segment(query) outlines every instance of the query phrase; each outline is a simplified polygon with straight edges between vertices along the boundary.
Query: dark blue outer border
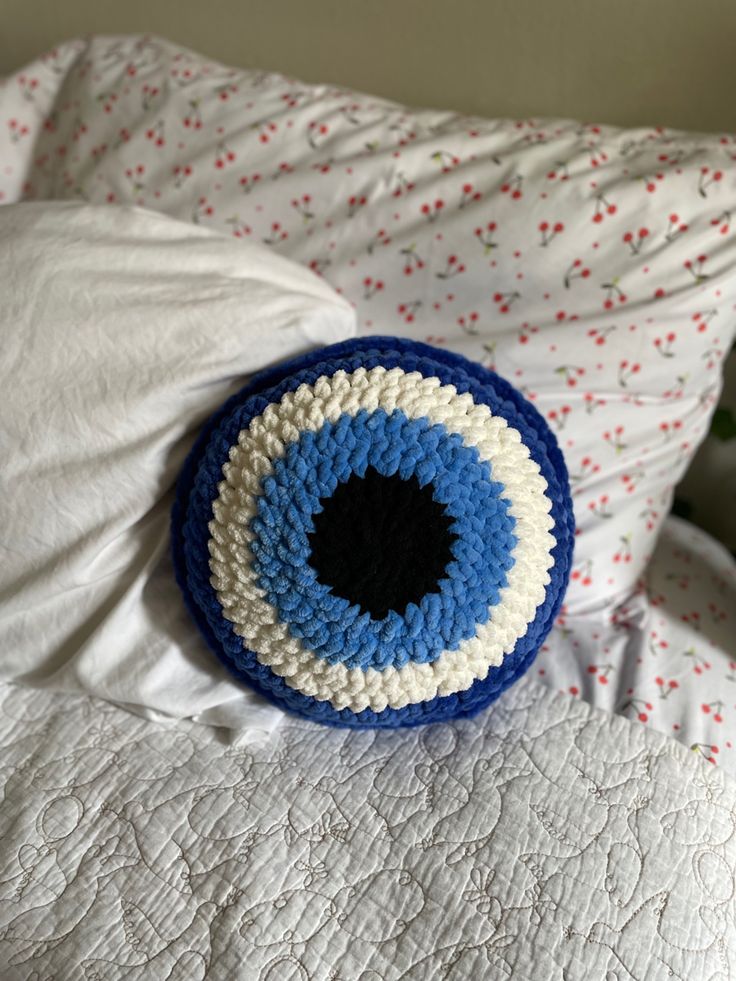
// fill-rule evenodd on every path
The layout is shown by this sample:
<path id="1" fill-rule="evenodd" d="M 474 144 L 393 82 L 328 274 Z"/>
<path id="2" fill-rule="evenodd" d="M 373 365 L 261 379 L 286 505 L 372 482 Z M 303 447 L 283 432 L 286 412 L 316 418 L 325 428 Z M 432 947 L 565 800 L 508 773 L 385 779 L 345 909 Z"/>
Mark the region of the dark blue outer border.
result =
<path id="1" fill-rule="evenodd" d="M 378 336 L 352 339 L 313 351 L 257 374 L 207 421 L 189 454 L 178 479 L 171 523 L 173 563 L 186 607 L 211 649 L 233 674 L 280 707 L 320 723 L 344 727 L 403 727 L 473 715 L 487 706 L 528 669 L 557 617 L 568 582 L 574 543 L 574 521 L 567 469 L 554 435 L 537 409 L 503 378 L 460 355 L 406 339 Z M 388 709 L 379 713 L 367 709 L 357 714 L 348 709 L 340 710 L 290 688 L 266 666 L 260 664 L 224 617 L 209 579 L 208 527 L 222 466 L 241 429 L 286 392 L 320 374 L 330 375 L 341 369 L 351 372 L 361 365 L 370 368 L 380 364 L 439 377 L 443 384 L 453 384 L 459 393 L 470 392 L 476 402 L 485 403 L 518 430 L 547 481 L 556 540 L 546 597 L 527 631 L 501 665 L 490 669 L 486 680 L 475 682 L 467 691 L 398 709 Z"/>

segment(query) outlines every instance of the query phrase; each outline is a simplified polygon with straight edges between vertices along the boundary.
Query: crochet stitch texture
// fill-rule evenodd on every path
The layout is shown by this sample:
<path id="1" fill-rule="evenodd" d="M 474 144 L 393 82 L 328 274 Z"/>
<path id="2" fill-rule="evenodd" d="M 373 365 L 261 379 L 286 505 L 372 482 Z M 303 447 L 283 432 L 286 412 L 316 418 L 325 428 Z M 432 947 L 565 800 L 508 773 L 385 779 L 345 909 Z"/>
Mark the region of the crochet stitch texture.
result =
<path id="1" fill-rule="evenodd" d="M 574 529 L 567 472 L 554 436 L 535 408 L 504 379 L 462 357 L 407 340 L 372 336 L 324 348 L 256 376 L 206 424 L 181 473 L 171 523 L 176 576 L 191 614 L 214 652 L 235 675 L 287 710 L 331 725 L 397 727 L 474 714 L 489 704 L 530 666 L 560 607 L 569 575 Z"/>

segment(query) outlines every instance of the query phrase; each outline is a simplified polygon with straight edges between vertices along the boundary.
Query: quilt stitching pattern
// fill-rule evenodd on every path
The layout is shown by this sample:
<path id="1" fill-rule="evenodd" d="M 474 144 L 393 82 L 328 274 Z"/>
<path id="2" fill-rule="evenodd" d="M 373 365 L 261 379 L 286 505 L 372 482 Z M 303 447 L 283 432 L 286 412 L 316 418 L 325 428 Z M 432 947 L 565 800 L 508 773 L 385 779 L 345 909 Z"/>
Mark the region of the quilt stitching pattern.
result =
<path id="1" fill-rule="evenodd" d="M 413 981 L 426 978 L 616 979 L 727 978 L 736 964 L 734 915 L 736 790 L 731 778 L 660 734 L 619 717 L 612 718 L 525 678 L 481 718 L 402 732 L 335 731 L 296 719 L 263 743 L 227 744 L 220 731 L 189 724 L 169 727 L 139 718 L 107 703 L 6 687 L 0 709 L 2 768 L 0 895 L 0 959 L 7 981 L 244 978 L 256 981 Z"/>

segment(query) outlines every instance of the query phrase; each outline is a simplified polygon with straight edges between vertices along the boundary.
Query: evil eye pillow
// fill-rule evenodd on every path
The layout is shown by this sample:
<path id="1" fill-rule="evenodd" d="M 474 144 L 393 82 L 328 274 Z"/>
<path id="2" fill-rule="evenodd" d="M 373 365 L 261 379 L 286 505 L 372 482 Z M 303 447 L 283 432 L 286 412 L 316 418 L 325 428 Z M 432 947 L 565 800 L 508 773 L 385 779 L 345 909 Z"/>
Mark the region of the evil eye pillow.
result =
<path id="1" fill-rule="evenodd" d="M 493 701 L 528 668 L 557 615 L 568 580 L 574 531 L 567 472 L 553 434 L 535 408 L 505 380 L 463 357 L 405 339 L 370 337 L 337 343 L 258 375 L 207 423 L 180 476 L 172 524 L 176 576 L 192 616 L 217 657 L 237 676 L 283 708 L 325 724 L 359 727 L 400 727 L 472 715 Z"/>

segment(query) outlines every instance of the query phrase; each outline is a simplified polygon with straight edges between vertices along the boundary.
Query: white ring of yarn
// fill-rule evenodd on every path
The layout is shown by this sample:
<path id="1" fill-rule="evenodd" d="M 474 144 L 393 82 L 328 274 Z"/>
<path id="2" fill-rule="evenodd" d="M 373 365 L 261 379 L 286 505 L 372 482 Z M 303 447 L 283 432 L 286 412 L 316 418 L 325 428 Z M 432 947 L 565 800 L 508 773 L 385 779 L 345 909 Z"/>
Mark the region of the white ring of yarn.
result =
<path id="1" fill-rule="evenodd" d="M 434 377 L 380 366 L 370 369 L 360 368 L 349 374 L 342 370 L 285 394 L 279 403 L 271 404 L 242 431 L 225 464 L 209 528 L 211 582 L 226 618 L 261 662 L 301 693 L 329 702 L 336 709 L 348 708 L 356 713 L 368 708 L 378 712 L 464 691 L 498 665 L 524 635 L 545 597 L 555 540 L 549 533 L 554 524 L 546 482 L 519 434 L 502 416 L 493 416 L 489 408 Z M 492 479 L 502 484 L 515 524 L 514 564 L 487 623 L 479 625 L 475 635 L 430 663 L 409 663 L 399 669 L 351 668 L 322 660 L 293 637 L 259 585 L 252 564 L 250 520 L 256 515 L 256 498 L 262 493 L 261 480 L 272 472 L 272 461 L 284 456 L 288 444 L 342 415 L 381 409 L 389 413 L 398 408 L 411 419 L 424 418 L 460 435 L 467 446 L 475 446 L 481 459 L 491 463 Z"/>

